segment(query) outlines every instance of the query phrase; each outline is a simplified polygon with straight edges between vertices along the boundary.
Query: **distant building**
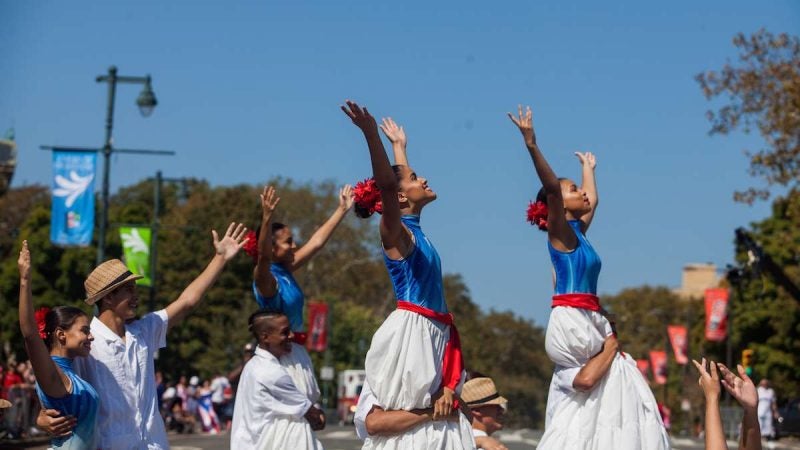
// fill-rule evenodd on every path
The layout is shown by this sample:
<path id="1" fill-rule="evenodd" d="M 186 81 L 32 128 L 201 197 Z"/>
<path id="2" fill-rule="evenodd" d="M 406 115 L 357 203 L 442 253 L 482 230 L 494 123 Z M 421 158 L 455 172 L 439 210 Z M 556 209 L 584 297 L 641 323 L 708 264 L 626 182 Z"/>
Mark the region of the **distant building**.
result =
<path id="1" fill-rule="evenodd" d="M 0 139 L 0 196 L 4 195 L 10 186 L 17 162 L 16 159 L 17 155 L 16 144 L 13 139 L 13 132 L 10 132 L 7 139 Z"/>
<path id="2" fill-rule="evenodd" d="M 680 297 L 684 299 L 700 299 L 704 297 L 705 289 L 719 287 L 720 278 L 717 274 L 717 269 L 714 263 L 691 263 L 684 266 L 682 274 L 681 286 L 674 292 Z"/>

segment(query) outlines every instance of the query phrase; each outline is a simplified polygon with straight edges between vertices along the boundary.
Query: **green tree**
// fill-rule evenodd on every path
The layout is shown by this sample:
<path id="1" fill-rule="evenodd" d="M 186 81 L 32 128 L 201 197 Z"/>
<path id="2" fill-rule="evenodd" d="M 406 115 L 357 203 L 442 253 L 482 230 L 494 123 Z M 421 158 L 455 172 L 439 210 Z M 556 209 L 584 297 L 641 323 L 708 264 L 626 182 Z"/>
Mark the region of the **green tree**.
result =
<path id="1" fill-rule="evenodd" d="M 745 152 L 750 159 L 750 174 L 761 178 L 770 186 L 776 185 L 790 187 L 795 187 L 800 179 L 800 38 L 783 33 L 775 35 L 763 29 L 749 36 L 739 32 L 732 41 L 740 52 L 738 65 L 726 64 L 721 70 L 702 73 L 696 77 L 707 100 L 724 97 L 728 102 L 716 112 L 709 111 L 707 115 L 712 124 L 711 134 L 728 134 L 738 129 L 748 132 L 755 126 L 765 141 L 765 147 L 755 152 Z M 752 187 L 742 192 L 735 192 L 734 199 L 751 204 L 755 199 L 768 199 L 769 189 Z"/>

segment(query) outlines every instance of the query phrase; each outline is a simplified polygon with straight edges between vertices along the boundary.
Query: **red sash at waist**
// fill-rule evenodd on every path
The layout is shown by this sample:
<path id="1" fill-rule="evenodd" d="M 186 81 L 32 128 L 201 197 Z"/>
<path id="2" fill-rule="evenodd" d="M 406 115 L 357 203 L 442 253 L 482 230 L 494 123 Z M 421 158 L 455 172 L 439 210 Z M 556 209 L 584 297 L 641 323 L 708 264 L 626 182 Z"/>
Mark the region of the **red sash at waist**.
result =
<path id="1" fill-rule="evenodd" d="M 563 306 L 584 309 L 597 312 L 601 310 L 599 299 L 596 295 L 581 293 L 575 293 L 571 294 L 566 294 L 554 295 L 552 299 L 552 307 Z"/>
<path id="2" fill-rule="evenodd" d="M 397 309 L 409 311 L 419 314 L 427 318 L 444 324 L 450 326 L 450 333 L 448 342 L 446 343 L 442 366 L 442 374 L 443 386 L 449 388 L 454 391 L 460 382 L 464 366 L 459 333 L 454 324 L 454 319 L 452 313 L 440 313 L 413 303 L 405 301 L 397 301 Z M 454 402 L 454 408 L 457 408 L 457 402 Z"/>
<path id="3" fill-rule="evenodd" d="M 308 337 L 308 333 L 306 332 L 292 331 L 293 336 L 291 339 L 291 341 L 299 345 L 304 346 L 306 345 L 306 342 Z"/>

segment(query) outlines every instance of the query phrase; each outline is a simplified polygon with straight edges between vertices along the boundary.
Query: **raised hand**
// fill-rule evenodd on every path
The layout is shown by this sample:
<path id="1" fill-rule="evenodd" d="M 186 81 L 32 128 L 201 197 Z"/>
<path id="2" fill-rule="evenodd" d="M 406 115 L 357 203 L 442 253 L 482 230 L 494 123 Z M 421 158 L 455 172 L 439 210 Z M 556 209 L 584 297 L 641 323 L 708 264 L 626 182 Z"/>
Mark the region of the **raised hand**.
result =
<path id="1" fill-rule="evenodd" d="M 585 152 L 583 153 L 579 152 L 575 152 L 575 154 L 578 158 L 582 166 L 587 166 L 591 169 L 594 169 L 596 166 L 596 159 L 593 153 L 589 152 Z"/>
<path id="2" fill-rule="evenodd" d="M 755 409 L 758 404 L 758 395 L 756 387 L 745 371 L 744 366 L 737 365 L 739 377 L 722 364 L 718 364 L 722 377 L 722 384 L 729 393 L 745 408 Z"/>
<path id="3" fill-rule="evenodd" d="M 346 99 L 346 105 L 341 106 L 342 111 L 352 120 L 354 124 L 360 128 L 365 134 L 370 133 L 377 133 L 377 126 L 375 118 L 369 113 L 366 107 L 363 108 L 356 103 Z"/>
<path id="4" fill-rule="evenodd" d="M 271 215 L 280 200 L 280 198 L 276 196 L 275 189 L 271 186 L 265 186 L 263 191 L 260 195 L 262 210 L 262 214 L 267 216 Z"/>
<path id="5" fill-rule="evenodd" d="M 21 280 L 30 281 L 31 277 L 31 264 L 30 253 L 28 247 L 27 240 L 23 240 L 21 249 L 18 261 L 18 266 Z"/>
<path id="6" fill-rule="evenodd" d="M 532 123 L 532 112 L 530 106 L 526 106 L 526 110 L 523 114 L 523 109 L 521 105 L 518 105 L 518 116 L 514 116 L 511 112 L 507 113 L 512 122 L 518 127 L 524 138 L 525 142 L 528 147 L 536 146 L 536 138 Z"/>
<path id="7" fill-rule="evenodd" d="M 713 361 L 709 361 L 708 364 L 710 370 L 706 371 L 706 359 L 703 357 L 700 364 L 695 360 L 692 361 L 697 369 L 700 375 L 698 382 L 704 393 L 707 401 L 710 400 L 718 400 L 720 395 L 720 380 L 718 375 L 717 366 Z"/>
<path id="8" fill-rule="evenodd" d="M 349 211 L 353 207 L 354 201 L 354 197 L 352 185 L 346 184 L 341 189 L 339 193 L 339 208 L 345 211 Z"/>
<path id="9" fill-rule="evenodd" d="M 225 261 L 228 261 L 234 257 L 245 244 L 247 241 L 246 234 L 248 229 L 242 224 L 231 223 L 228 228 L 222 240 L 220 240 L 217 231 L 212 229 L 213 242 L 217 254 L 223 257 Z"/>
<path id="10" fill-rule="evenodd" d="M 405 147 L 407 143 L 407 139 L 404 130 L 402 126 L 398 126 L 391 118 L 384 118 L 381 123 L 380 128 L 393 145 L 397 145 Z"/>

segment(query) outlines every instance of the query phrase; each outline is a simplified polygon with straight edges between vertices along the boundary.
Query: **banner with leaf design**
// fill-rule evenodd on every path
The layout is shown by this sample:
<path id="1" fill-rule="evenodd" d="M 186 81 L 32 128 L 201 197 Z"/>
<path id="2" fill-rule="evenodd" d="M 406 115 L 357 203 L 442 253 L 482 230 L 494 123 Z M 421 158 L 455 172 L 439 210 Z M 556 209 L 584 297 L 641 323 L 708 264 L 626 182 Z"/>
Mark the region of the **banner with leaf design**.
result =
<path id="1" fill-rule="evenodd" d="M 147 286 L 151 286 L 150 269 L 150 253 L 151 231 L 150 227 L 120 227 L 120 236 L 124 251 L 124 261 L 129 270 L 138 275 L 142 275 L 144 278 L 137 280 L 136 284 Z"/>

